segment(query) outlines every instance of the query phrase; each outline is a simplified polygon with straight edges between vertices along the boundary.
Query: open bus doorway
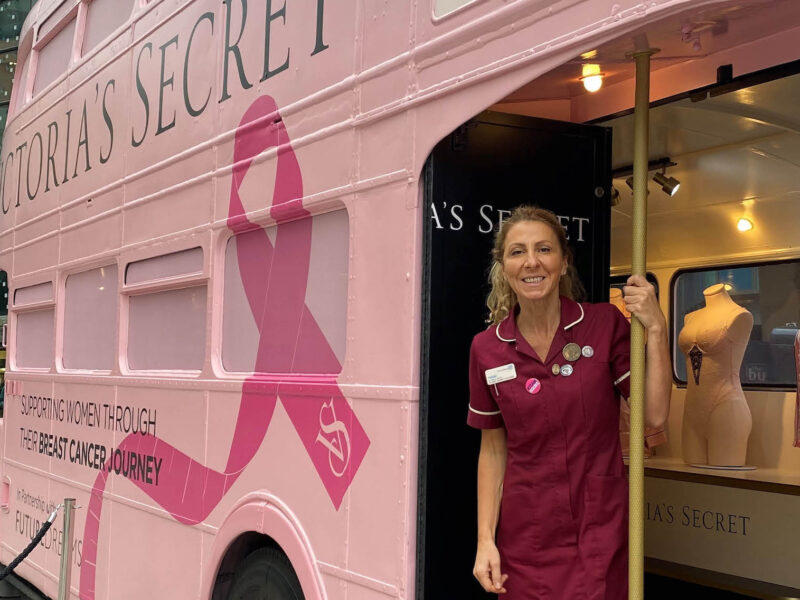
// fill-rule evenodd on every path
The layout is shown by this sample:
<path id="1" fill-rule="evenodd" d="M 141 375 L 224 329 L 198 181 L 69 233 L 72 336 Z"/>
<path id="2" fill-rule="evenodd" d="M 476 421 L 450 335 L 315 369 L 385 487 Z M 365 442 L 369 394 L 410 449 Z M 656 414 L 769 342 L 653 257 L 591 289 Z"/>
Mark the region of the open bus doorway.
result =
<path id="1" fill-rule="evenodd" d="M 716 270 L 709 277 L 744 267 L 794 269 L 800 256 L 797 238 L 796 181 L 797 122 L 793 112 L 799 56 L 784 43 L 800 31 L 800 14 L 788 4 L 755 2 L 735 7 L 718 5 L 688 10 L 635 32 L 645 34 L 662 50 L 652 65 L 652 109 L 650 158 L 659 168 L 682 181 L 681 193 L 673 199 L 651 182 L 648 257 L 661 288 L 662 308 L 669 314 L 673 279 L 685 271 Z M 488 598 L 471 578 L 476 536 L 475 469 L 480 436 L 464 424 L 468 392 L 465 374 L 470 340 L 484 326 L 486 281 L 491 235 L 464 235 L 485 222 L 479 209 L 506 210 L 525 201 L 540 204 L 562 215 L 558 202 L 569 196 L 567 179 L 581 177 L 579 160 L 567 177 L 549 162 L 527 158 L 525 144 L 475 134 L 490 120 L 497 126 L 502 117 L 487 112 L 456 130 L 436 147 L 427 164 L 425 196 L 426 276 L 424 280 L 421 395 L 418 598 Z M 559 119 L 564 136 L 573 123 L 613 127 L 612 170 L 620 201 L 608 223 L 612 275 L 629 273 L 630 251 L 629 192 L 626 182 L 632 144 L 633 63 L 624 56 L 632 48 L 632 33 L 585 53 L 603 64 L 607 86 L 595 98 L 577 89 L 582 55 L 523 85 L 492 107 L 514 120 L 526 116 Z M 770 363 L 741 378 L 754 408 L 754 432 L 750 455 L 761 467 L 737 484 L 734 477 L 691 474 L 677 455 L 686 385 L 675 377 L 670 440 L 645 467 L 649 485 L 656 493 L 669 483 L 692 495 L 693 502 L 731 508 L 750 490 L 752 498 L 798 498 L 797 453 L 791 449 L 795 414 L 795 386 L 784 380 L 772 382 Z M 793 550 L 776 551 L 783 533 L 775 517 L 773 530 L 760 542 L 709 536 L 702 545 L 684 535 L 683 522 L 677 518 L 669 540 L 670 559 L 658 560 L 658 525 L 649 524 L 647 598 L 696 592 L 719 598 L 747 598 L 726 590 L 783 598 L 798 595 L 788 563 Z M 789 290 L 759 292 L 760 297 L 780 305 L 771 325 L 757 328 L 760 356 L 774 351 L 764 347 L 796 333 L 798 303 L 786 301 L 798 293 L 792 277 L 782 277 Z M 738 217 L 757 213 L 757 232 L 746 239 L 734 231 Z M 469 142 L 478 138 L 484 142 L 485 164 L 454 157 L 471 153 Z M 560 188 L 539 187 L 539 164 L 550 166 Z M 672 334 L 678 334 L 683 314 L 669 316 Z M 604 301 L 608 290 L 604 283 L 601 295 L 588 294 L 589 301 Z M 479 179 L 497 173 L 493 188 Z M 553 121 L 530 120 L 530 137 L 535 137 L 534 125 Z M 755 276 L 753 289 L 766 283 L 766 277 Z M 592 288 L 579 264 L 584 286 Z M 560 149 L 552 151 L 553 162 L 558 163 Z M 570 234 L 577 255 L 582 251 Z M 753 514 L 764 513 L 753 504 Z"/>
<path id="2" fill-rule="evenodd" d="M 527 202 L 555 211 L 564 226 L 575 255 L 575 264 L 589 301 L 602 301 L 608 298 L 610 211 L 610 131 L 605 128 L 487 112 L 469 121 L 439 143 L 429 158 L 425 173 L 425 271 L 423 289 L 423 346 L 421 397 L 418 562 L 417 599 L 426 600 L 453 598 L 468 600 L 488 597 L 471 575 L 477 540 L 476 517 L 476 473 L 480 434 L 466 425 L 469 393 L 467 375 L 469 348 L 472 337 L 486 327 L 489 257 L 499 223 L 514 207 Z"/>

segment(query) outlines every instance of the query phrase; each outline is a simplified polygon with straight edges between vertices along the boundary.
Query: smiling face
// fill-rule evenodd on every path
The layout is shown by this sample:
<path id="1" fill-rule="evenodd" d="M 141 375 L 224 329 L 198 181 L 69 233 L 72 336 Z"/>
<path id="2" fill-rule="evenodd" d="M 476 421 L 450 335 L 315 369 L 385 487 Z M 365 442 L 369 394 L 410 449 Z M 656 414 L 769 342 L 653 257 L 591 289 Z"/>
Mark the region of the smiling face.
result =
<path id="1" fill-rule="evenodd" d="M 503 256 L 503 274 L 520 302 L 540 300 L 559 293 L 559 281 L 567 266 L 567 260 L 561 248 L 558 237 L 548 224 L 538 221 L 522 221 L 513 225 L 506 234 Z"/>

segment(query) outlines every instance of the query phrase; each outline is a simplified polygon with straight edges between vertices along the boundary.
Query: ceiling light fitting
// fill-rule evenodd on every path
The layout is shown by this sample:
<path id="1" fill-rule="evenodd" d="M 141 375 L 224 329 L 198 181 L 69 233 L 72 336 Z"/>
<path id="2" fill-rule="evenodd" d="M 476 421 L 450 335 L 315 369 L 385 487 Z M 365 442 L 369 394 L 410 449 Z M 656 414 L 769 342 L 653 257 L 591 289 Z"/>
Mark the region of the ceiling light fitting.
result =
<path id="1" fill-rule="evenodd" d="M 590 64 L 582 64 L 582 73 L 580 78 L 586 90 L 591 93 L 597 92 L 602 86 L 604 73 L 601 72 L 599 64 L 588 63 Z"/>
<path id="2" fill-rule="evenodd" d="M 669 196 L 673 196 L 678 190 L 680 186 L 680 181 L 673 177 L 666 176 L 666 168 L 678 165 L 671 161 L 669 157 L 663 157 L 649 161 L 648 166 L 648 172 L 656 170 L 662 171 L 654 175 L 653 179 Z M 612 170 L 612 179 L 619 179 L 628 176 L 625 180 L 629 188 L 633 191 L 633 169 L 632 165 L 628 165 Z"/>
<path id="3" fill-rule="evenodd" d="M 752 230 L 754 226 L 752 221 L 749 218 L 741 217 L 737 223 L 737 229 L 742 232 L 744 232 Z"/>
<path id="4" fill-rule="evenodd" d="M 659 185 L 660 185 L 663 191 L 670 196 L 674 196 L 680 187 L 680 181 L 673 177 L 666 177 L 665 170 L 660 173 L 656 173 L 653 177 L 653 180 Z"/>

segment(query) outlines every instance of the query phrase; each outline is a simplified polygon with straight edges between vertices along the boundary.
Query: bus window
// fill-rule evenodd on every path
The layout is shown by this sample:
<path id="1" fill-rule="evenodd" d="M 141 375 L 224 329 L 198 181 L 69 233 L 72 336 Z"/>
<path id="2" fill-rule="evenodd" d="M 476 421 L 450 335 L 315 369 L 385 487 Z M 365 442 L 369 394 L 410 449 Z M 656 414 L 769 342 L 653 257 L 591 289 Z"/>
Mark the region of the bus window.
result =
<path id="1" fill-rule="evenodd" d="M 678 335 L 683 326 L 686 314 L 704 307 L 703 289 L 718 283 L 725 284 L 731 299 L 753 315 L 754 323 L 740 370 L 741 383 L 745 387 L 767 387 L 792 388 L 796 385 L 793 346 L 800 322 L 800 260 L 784 262 L 677 272 L 672 282 L 672 351 L 674 362 L 674 374 L 679 384 L 687 384 L 686 356 L 677 345 Z"/>
<path id="2" fill-rule="evenodd" d="M 133 370 L 167 370 L 198 371 L 202 368 L 205 355 L 205 324 L 207 285 L 142 294 L 129 297 L 128 349 L 127 356 L 129 368 Z"/>
<path id="3" fill-rule="evenodd" d="M 16 317 L 16 332 L 14 346 L 15 365 L 20 368 L 47 369 L 51 367 L 54 356 L 54 298 L 52 281 L 16 289 L 14 295 L 14 308 L 17 312 Z M 30 311 L 26 308 L 31 305 Z"/>
<path id="4" fill-rule="evenodd" d="M 5 64 L 0 67 L 0 78 L 8 78 L 2 85 L 7 87 L 9 94 L 4 93 L 1 104 L 10 116 L 26 104 L 26 89 L 30 63 L 32 42 L 33 36 L 29 33 L 17 49 L 5 49 L 5 54 L 0 56 Z M 5 117 L 0 127 L 0 135 L 5 127 Z"/>
<path id="5" fill-rule="evenodd" d="M 34 78 L 33 95 L 35 95 L 66 72 L 72 55 L 73 41 L 75 29 L 75 20 L 74 18 L 57 33 L 39 51 L 36 69 Z"/>
<path id="6" fill-rule="evenodd" d="M 28 305 L 51 301 L 54 299 L 52 281 L 16 289 L 14 295 L 14 305 L 15 307 Z"/>
<path id="7" fill-rule="evenodd" d="M 295 352 L 290 348 L 278 348 L 282 336 L 275 337 L 276 352 L 266 354 L 276 357 L 256 366 L 259 344 L 259 329 L 254 322 L 242 282 L 239 266 L 253 250 L 261 246 L 265 232 L 270 244 L 276 243 L 276 230 L 275 226 L 244 233 L 230 238 L 226 249 L 223 312 L 222 360 L 224 370 L 231 372 L 251 372 L 255 371 L 305 373 L 339 373 L 344 359 L 348 272 L 349 224 L 347 211 L 340 210 L 312 217 L 311 246 L 305 302 L 311 319 L 316 322 L 325 337 L 332 352 L 318 351 L 309 353 Z M 281 234 L 289 238 L 307 224 L 302 221 L 282 225 Z M 270 308 L 269 285 L 263 288 L 267 295 L 265 315 L 267 322 L 279 318 L 280 307 L 275 307 L 275 313 Z M 292 358 L 289 362 L 282 362 L 287 356 Z"/>
<path id="8" fill-rule="evenodd" d="M 202 369 L 205 356 L 207 288 L 205 281 L 197 282 L 197 276 L 203 274 L 203 251 L 200 246 L 128 263 L 125 272 L 125 286 L 156 284 L 168 281 L 174 286 L 183 285 L 180 289 L 156 290 L 148 289 L 129 298 L 127 362 L 131 370 L 166 370 L 197 371 Z"/>
<path id="9" fill-rule="evenodd" d="M 92 0 L 88 7 L 82 51 L 84 55 L 90 51 L 117 29 L 126 22 L 132 11 L 134 4 L 134 0 Z"/>
<path id="10" fill-rule="evenodd" d="M 65 285 L 63 360 L 63 365 L 66 369 L 111 370 L 116 356 L 115 347 L 116 338 L 118 297 L 117 288 L 117 265 L 109 265 L 68 276 Z"/>
<path id="11" fill-rule="evenodd" d="M 203 265 L 203 255 L 202 248 L 197 247 L 180 251 L 130 263 L 126 268 L 125 277 L 125 285 L 139 284 L 177 277 L 202 273 Z"/>

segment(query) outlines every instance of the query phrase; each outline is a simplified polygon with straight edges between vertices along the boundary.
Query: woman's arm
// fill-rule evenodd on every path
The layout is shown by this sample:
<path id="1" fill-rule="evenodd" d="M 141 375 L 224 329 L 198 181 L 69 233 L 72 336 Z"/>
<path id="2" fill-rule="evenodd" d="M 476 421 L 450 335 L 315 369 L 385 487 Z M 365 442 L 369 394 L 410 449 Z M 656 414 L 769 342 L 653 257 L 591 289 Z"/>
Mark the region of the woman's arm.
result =
<path id="1" fill-rule="evenodd" d="M 662 429 L 668 419 L 672 382 L 666 320 L 656 298 L 654 288 L 643 276 L 633 275 L 628 280 L 624 290 L 624 299 L 627 309 L 638 318 L 647 331 L 645 394 L 645 426 Z"/>
<path id="2" fill-rule="evenodd" d="M 495 535 L 498 519 L 506 464 L 507 448 L 506 432 L 504 428 L 482 430 L 481 444 L 478 462 L 477 490 L 478 494 L 478 540 L 476 558 L 473 574 L 486 591 L 497 594 L 507 592 L 503 586 L 508 576 L 501 573 L 500 558 L 495 542 Z"/>

